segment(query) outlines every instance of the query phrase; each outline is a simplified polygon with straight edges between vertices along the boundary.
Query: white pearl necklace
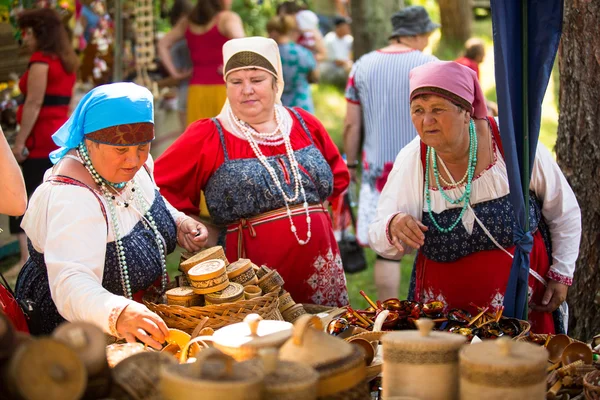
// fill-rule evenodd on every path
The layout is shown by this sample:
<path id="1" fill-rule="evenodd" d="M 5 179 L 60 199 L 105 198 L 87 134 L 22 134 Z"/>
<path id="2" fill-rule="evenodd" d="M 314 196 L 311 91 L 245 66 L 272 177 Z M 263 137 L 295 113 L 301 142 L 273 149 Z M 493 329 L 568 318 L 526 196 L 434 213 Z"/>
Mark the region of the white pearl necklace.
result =
<path id="1" fill-rule="evenodd" d="M 226 116 L 233 133 L 236 137 L 246 140 L 246 133 L 250 133 L 258 144 L 269 146 L 278 146 L 285 143 L 282 136 L 289 135 L 293 121 L 289 115 L 281 105 L 275 105 L 274 113 L 275 119 L 277 125 L 274 131 L 269 133 L 262 133 L 258 132 L 247 123 L 239 119 L 233 112 L 229 104 L 227 104 L 226 111 Z"/>
<path id="2" fill-rule="evenodd" d="M 128 208 L 135 194 L 137 205 L 142 209 L 141 213 L 134 207 L 131 208 L 141 214 L 142 219 L 150 228 L 153 232 L 159 250 L 161 262 L 161 293 L 165 293 L 167 281 L 166 254 L 165 256 L 166 247 L 155 221 L 149 210 L 150 206 L 143 196 L 135 178 L 132 180 L 133 184 L 132 193 L 129 201 L 118 201 L 113 193 L 111 193 L 105 180 L 94 168 L 86 148 L 82 142 L 77 149 L 78 155 L 83 161 L 85 167 L 101 190 L 109 207 L 111 223 L 114 232 L 118 263 L 119 263 L 120 275 L 123 292 L 128 299 L 133 299 L 133 295 L 131 287 L 127 263 L 115 205 L 118 206 Z"/>
<path id="3" fill-rule="evenodd" d="M 311 220 L 308 203 L 306 199 L 305 191 L 302 183 L 300 169 L 293 150 L 291 144 L 289 132 L 286 134 L 281 130 L 282 124 L 277 107 L 275 112 L 275 116 L 277 124 L 277 128 L 275 132 L 267 133 L 259 133 L 247 123 L 240 120 L 233 113 L 230 107 L 228 109 L 228 116 L 236 122 L 235 125 L 240 131 L 244 138 L 249 144 L 260 163 L 265 167 L 276 186 L 283 197 L 290 225 L 291 231 L 300 245 L 305 245 L 311 240 Z M 262 138 L 272 146 L 278 145 L 279 140 L 285 145 L 287 157 L 291 168 L 292 175 L 294 182 L 294 194 L 291 198 L 286 194 L 274 168 L 269 163 L 259 146 L 259 141 L 255 138 Z M 300 193 L 303 199 L 303 207 L 306 215 L 307 229 L 306 239 L 302 240 L 298 235 L 297 230 L 292 217 L 292 212 L 289 205 L 298 199 Z M 280 138 L 276 142 L 273 138 Z"/>

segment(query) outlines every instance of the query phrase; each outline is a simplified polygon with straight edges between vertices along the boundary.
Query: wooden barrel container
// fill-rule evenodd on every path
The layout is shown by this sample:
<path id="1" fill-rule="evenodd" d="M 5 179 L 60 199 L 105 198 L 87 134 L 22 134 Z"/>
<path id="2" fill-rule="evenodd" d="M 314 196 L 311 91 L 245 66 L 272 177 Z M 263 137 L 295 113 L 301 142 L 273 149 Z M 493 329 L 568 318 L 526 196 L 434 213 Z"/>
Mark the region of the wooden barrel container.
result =
<path id="1" fill-rule="evenodd" d="M 118 363 L 112 371 L 113 379 L 114 383 L 122 389 L 131 399 L 138 400 L 162 400 L 160 393 L 159 386 L 161 374 L 161 369 L 165 366 L 177 364 L 177 360 L 173 357 L 164 353 L 147 351 L 136 354 L 129 357 Z"/>
<path id="2" fill-rule="evenodd" d="M 227 276 L 225 262 L 219 259 L 214 259 L 212 260 L 204 261 L 190 268 L 187 274 L 191 285 L 195 293 L 205 295 L 205 294 L 217 292 L 225 289 L 230 284 Z"/>
<path id="3" fill-rule="evenodd" d="M 263 293 L 269 293 L 276 290 L 280 290 L 284 285 L 284 281 L 280 274 L 276 270 L 272 270 L 258 280 L 258 285 L 263 291 Z"/>
<path id="4" fill-rule="evenodd" d="M 383 344 L 383 398 L 395 396 L 413 396 L 419 398 L 431 400 L 457 400 L 459 395 L 458 384 L 458 352 L 466 340 L 463 336 L 445 332 L 430 332 L 434 325 L 432 320 L 424 318 L 417 321 L 419 331 L 406 331 L 390 332 L 380 338 Z"/>
<path id="5" fill-rule="evenodd" d="M 542 400 L 546 398 L 546 382 L 548 361 L 548 351 L 542 347 L 533 344 L 503 338 L 493 341 L 488 341 L 470 346 L 465 346 L 460 353 L 460 400 L 478 398 L 512 400 L 522 399 L 535 400 Z"/>

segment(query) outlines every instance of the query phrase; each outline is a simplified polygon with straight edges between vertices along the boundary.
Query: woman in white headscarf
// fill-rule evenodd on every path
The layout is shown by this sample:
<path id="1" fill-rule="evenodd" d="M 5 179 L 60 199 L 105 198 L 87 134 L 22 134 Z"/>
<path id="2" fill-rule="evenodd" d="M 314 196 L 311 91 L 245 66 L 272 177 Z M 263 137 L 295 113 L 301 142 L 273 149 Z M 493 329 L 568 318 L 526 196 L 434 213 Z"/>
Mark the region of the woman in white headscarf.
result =
<path id="1" fill-rule="evenodd" d="M 271 39 L 254 37 L 230 40 L 223 47 L 225 79 L 228 99 L 221 113 L 215 118 L 196 121 L 157 161 L 155 174 L 162 194 L 177 208 L 192 216 L 198 216 L 200 192 L 204 191 L 213 222 L 220 228 L 219 243 L 225 246 L 227 258 L 232 261 L 244 257 L 278 270 L 286 282 L 285 287 L 296 301 L 337 306 L 348 304 L 346 285 L 340 256 L 329 216 L 323 204 L 329 197 L 338 195 L 348 186 L 349 174 L 338 150 L 323 126 L 314 116 L 300 109 L 285 109 L 280 101 L 284 85 L 278 45 Z"/>

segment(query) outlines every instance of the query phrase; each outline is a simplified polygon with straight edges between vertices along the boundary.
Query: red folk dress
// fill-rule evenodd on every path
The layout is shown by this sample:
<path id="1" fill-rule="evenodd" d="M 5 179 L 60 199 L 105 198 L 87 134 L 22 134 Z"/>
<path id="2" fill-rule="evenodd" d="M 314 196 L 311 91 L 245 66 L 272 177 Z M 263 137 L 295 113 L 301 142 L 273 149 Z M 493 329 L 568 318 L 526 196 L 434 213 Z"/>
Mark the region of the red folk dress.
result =
<path id="1" fill-rule="evenodd" d="M 26 142 L 26 146 L 29 151 L 29 158 L 48 158 L 50 152 L 58 148 L 50 137 L 68 120 L 69 106 L 76 78 L 75 72 L 66 73 L 58 56 L 45 54 L 39 51 L 32 54 L 28 64 L 40 63 L 47 64 L 49 68 L 44 101 L 35 124 Z M 29 68 L 22 76 L 19 82 L 19 88 L 26 98 L 27 90 Z M 23 105 L 20 105 L 17 112 L 17 121 L 21 124 L 23 113 Z"/>
<path id="2" fill-rule="evenodd" d="M 348 170 L 337 148 L 320 122 L 305 110 L 290 110 L 293 120 L 290 141 L 301 170 L 301 179 L 310 208 L 311 238 L 307 244 L 300 245 L 293 234 L 283 198 L 266 169 L 259 161 L 248 143 L 225 130 L 217 119 L 196 121 L 156 162 L 155 177 L 162 194 L 175 208 L 188 214 L 198 215 L 201 190 L 205 192 L 208 208 L 215 223 L 222 227 L 221 243 L 225 246 L 226 254 L 230 262 L 244 256 L 259 265 L 266 265 L 277 270 L 285 281 L 285 289 L 289 291 L 296 302 L 341 306 L 348 304 L 347 289 L 338 247 L 333 234 L 331 219 L 321 204 L 327 199 L 338 195 L 345 190 L 349 182 Z M 284 144 L 277 146 L 260 146 L 269 163 L 273 167 L 288 196 L 293 195 L 295 182 L 291 171 Z M 290 209 L 299 239 L 307 238 L 307 219 L 301 195 Z"/>

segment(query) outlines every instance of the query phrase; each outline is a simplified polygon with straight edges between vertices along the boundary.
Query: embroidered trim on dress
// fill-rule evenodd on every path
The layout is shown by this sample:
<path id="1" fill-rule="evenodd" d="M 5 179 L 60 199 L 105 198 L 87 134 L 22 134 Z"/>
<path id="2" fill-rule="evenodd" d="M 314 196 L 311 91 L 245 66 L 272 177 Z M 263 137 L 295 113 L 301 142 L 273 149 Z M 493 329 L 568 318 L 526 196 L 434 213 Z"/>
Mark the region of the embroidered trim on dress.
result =
<path id="1" fill-rule="evenodd" d="M 555 271 L 551 270 L 547 273 L 547 278 L 560 283 L 564 284 L 568 286 L 571 286 L 573 282 L 573 278 L 559 273 Z"/>
<path id="2" fill-rule="evenodd" d="M 117 331 L 116 327 L 118 319 L 122 312 L 129 304 L 124 304 L 126 305 L 121 305 L 113 308 L 110 313 L 109 316 L 108 321 L 108 325 L 109 331 L 111 335 L 117 338 L 122 338 L 122 337 Z"/>

